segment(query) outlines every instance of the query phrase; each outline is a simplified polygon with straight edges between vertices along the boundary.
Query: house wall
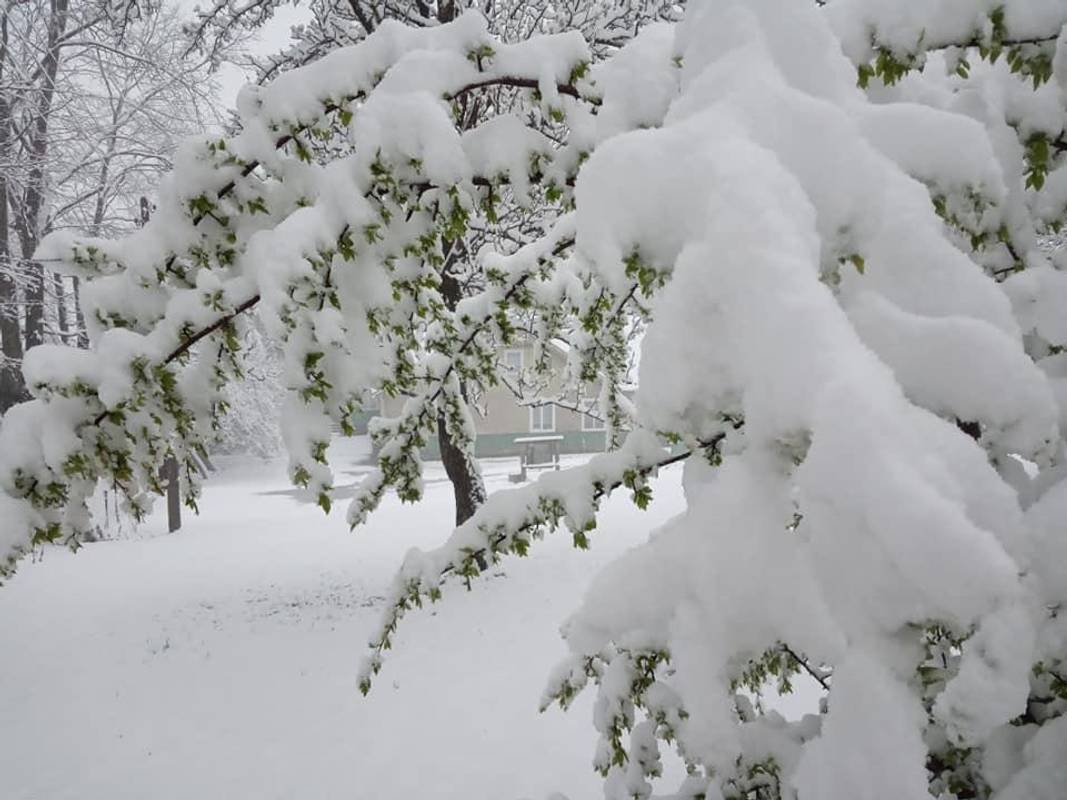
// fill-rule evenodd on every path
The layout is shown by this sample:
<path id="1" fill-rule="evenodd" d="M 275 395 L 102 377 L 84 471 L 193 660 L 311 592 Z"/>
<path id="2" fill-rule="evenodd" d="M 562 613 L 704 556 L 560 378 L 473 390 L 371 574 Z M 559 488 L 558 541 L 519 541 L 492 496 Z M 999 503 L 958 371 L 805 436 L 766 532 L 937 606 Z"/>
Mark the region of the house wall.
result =
<path id="1" fill-rule="evenodd" d="M 483 397 L 481 404 L 486 412 L 484 416 L 474 409 L 475 424 L 478 435 L 475 450 L 478 457 L 518 455 L 523 446 L 514 444 L 514 438 L 549 432 L 531 431 L 531 412 L 528 406 L 520 405 L 511 391 L 501 384 L 488 390 Z M 582 431 L 582 415 L 574 411 L 556 406 L 555 411 L 555 429 L 552 433 L 565 436 L 559 447 L 562 453 L 582 453 L 603 451 L 607 445 L 605 431 Z M 382 398 L 381 415 L 394 416 L 399 414 L 405 398 Z M 433 440 L 423 451 L 423 458 L 436 459 L 440 457 L 437 441 Z M 557 373 L 562 374 L 566 358 L 558 351 L 551 354 Z M 524 364 L 530 365 L 534 356 L 532 346 L 526 345 L 509 349 L 522 349 Z M 558 383 L 550 383 L 548 394 L 557 391 Z"/>

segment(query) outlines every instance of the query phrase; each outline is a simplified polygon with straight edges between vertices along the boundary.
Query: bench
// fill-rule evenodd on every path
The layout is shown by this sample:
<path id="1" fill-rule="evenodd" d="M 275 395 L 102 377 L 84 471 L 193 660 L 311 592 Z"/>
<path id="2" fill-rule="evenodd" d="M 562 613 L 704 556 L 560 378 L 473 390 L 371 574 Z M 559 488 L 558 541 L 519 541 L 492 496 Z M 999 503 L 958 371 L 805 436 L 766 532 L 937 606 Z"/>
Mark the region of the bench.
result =
<path id="1" fill-rule="evenodd" d="M 561 435 L 537 435 L 516 437 L 513 442 L 523 448 L 519 456 L 519 472 L 508 475 L 511 482 L 523 482 L 527 480 L 527 470 L 534 469 L 560 469 L 560 444 L 565 438 Z M 544 460 L 537 461 L 538 448 L 544 448 Z"/>

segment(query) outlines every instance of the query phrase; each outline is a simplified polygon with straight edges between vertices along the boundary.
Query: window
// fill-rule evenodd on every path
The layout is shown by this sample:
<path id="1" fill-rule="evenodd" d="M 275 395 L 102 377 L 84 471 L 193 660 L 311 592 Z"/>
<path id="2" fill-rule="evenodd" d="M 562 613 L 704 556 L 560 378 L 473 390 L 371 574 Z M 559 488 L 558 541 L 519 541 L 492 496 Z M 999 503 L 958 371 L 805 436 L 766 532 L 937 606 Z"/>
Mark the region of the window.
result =
<path id="1" fill-rule="evenodd" d="M 504 351 L 503 356 L 503 363 L 506 369 L 517 373 L 521 371 L 523 367 L 523 351 L 519 349 L 509 349 Z"/>
<path id="2" fill-rule="evenodd" d="M 586 414 L 582 414 L 582 431 L 602 431 L 606 429 L 605 420 Z"/>
<path id="3" fill-rule="evenodd" d="M 544 405 L 530 406 L 530 432 L 551 432 L 555 431 L 555 406 L 551 404 L 542 404 Z"/>

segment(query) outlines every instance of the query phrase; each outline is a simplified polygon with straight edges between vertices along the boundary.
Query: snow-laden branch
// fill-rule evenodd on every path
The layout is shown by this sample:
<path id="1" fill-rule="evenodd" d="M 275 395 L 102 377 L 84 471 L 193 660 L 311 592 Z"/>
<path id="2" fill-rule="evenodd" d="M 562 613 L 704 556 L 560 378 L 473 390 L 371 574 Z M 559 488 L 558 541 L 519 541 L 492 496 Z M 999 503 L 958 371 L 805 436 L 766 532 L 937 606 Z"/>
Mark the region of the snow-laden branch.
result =
<path id="1" fill-rule="evenodd" d="M 465 524 L 456 529 L 447 542 L 432 552 L 411 551 L 398 574 L 377 630 L 370 639 L 371 652 L 360 671 L 360 690 L 367 694 L 374 675 L 380 671 L 384 652 L 392 647 L 398 625 L 408 610 L 440 599 L 443 582 L 451 576 L 469 583 L 484 570 L 479 564 L 497 562 L 506 554 L 525 556 L 532 543 L 564 522 L 572 534 L 576 548 L 588 547 L 588 535 L 596 526 L 596 514 L 600 501 L 622 486 L 629 489 L 638 508 L 645 508 L 652 498 L 649 480 L 658 470 L 689 459 L 696 451 L 685 449 L 676 453 L 666 452 L 656 435 L 643 431 L 633 431 L 621 449 L 595 456 L 585 465 L 559 473 L 544 473 L 530 486 L 496 492 Z M 697 447 L 704 457 L 714 458 L 726 434 L 717 435 Z"/>
<path id="2" fill-rule="evenodd" d="M 650 27 L 600 64 L 579 35 L 503 44 L 474 15 L 418 31 L 382 21 L 363 42 L 241 95 L 242 133 L 186 152 L 145 231 L 123 242 L 83 241 L 61 250 L 86 278 L 95 351 L 32 350 L 24 368 L 38 400 L 12 410 L 0 430 L 0 512 L 15 523 L 2 552 L 17 555 L 36 542 L 70 540 L 86 523 L 83 498 L 104 478 L 141 511 L 158 483 L 154 466 L 170 453 L 185 465 L 208 441 L 223 387 L 242 371 L 239 308 L 251 301 L 284 351 L 284 433 L 292 478 L 330 510 L 334 492 L 325 453 L 335 424 L 344 428 L 368 391 L 406 397 L 400 416 L 373 424 L 379 465 L 348 511 L 357 522 L 392 488 L 406 501 L 421 495 L 421 446 L 439 425 L 469 462 L 474 441 L 464 386 L 480 390 L 498 382 L 498 347 L 529 331 L 537 356 L 555 339 L 568 342 L 568 379 L 602 387 L 597 406 L 609 423 L 609 451 L 578 467 L 493 496 L 438 549 L 405 560 L 360 680 L 365 690 L 406 611 L 507 553 L 524 554 L 535 538 L 563 523 L 584 547 L 604 497 L 623 486 L 644 506 L 655 470 L 683 459 L 684 510 L 597 576 L 564 631 L 570 655 L 551 679 L 543 702 L 567 705 L 585 686 L 594 691 L 595 762 L 610 798 L 651 798 L 667 744 L 690 766 L 676 797 L 846 798 L 939 796 L 949 792 L 1016 800 L 1035 782 L 1054 787 L 1063 720 L 1063 603 L 1065 411 L 1065 260 L 1041 247 L 1040 232 L 1067 221 L 1067 165 L 1058 146 L 1067 124 L 1060 64 L 1062 43 L 1017 45 L 1062 32 L 1063 9 L 1033 0 L 974 5 L 838 0 L 821 8 L 785 0 L 722 0 L 693 7 L 683 24 Z M 766 710 L 760 693 L 806 673 L 827 695 L 807 719 L 789 722 Z M 925 51 L 921 42 L 978 41 L 971 65 Z M 634 398 L 622 394 L 635 323 L 643 330 Z M 1011 763 L 994 779 L 981 765 L 1010 741 Z"/>

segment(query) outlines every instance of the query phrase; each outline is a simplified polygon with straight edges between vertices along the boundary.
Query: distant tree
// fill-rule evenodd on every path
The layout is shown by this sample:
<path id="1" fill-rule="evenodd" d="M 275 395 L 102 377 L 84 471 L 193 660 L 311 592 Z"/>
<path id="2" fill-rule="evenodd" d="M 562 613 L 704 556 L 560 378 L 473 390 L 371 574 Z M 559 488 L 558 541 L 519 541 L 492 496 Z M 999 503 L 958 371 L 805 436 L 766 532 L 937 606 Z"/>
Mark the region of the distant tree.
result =
<path id="1" fill-rule="evenodd" d="M 417 27 L 430 27 L 446 23 L 467 10 L 477 10 L 485 16 L 491 31 L 505 41 L 520 41 L 535 35 L 578 30 L 584 35 L 595 58 L 606 56 L 629 41 L 648 22 L 677 20 L 685 0 L 564 0 L 552 3 L 533 3 L 520 0 L 308 0 L 305 4 L 308 20 L 292 28 L 292 42 L 273 55 L 248 57 L 259 83 L 268 81 L 283 72 L 308 64 L 339 48 L 358 43 L 376 30 L 383 22 L 391 20 Z M 185 26 L 191 47 L 221 62 L 234 45 L 243 42 L 272 18 L 279 7 L 288 4 L 283 0 L 218 0 L 195 8 L 195 19 Z"/>
<path id="2" fill-rule="evenodd" d="M 0 17 L 0 152 L 0 193 L 3 197 L 0 225 L 0 347 L 5 355 L 0 368 L 0 412 L 25 394 L 19 371 L 23 349 L 46 341 L 69 340 L 87 344 L 76 288 L 31 257 L 43 233 L 68 228 L 95 235 L 112 235 L 132 229 L 139 217 L 138 202 L 171 166 L 170 157 L 183 138 L 218 124 L 214 84 L 208 73 L 208 60 L 186 58 L 179 19 L 174 11 L 144 8 L 129 16 L 124 5 L 54 0 L 26 0 L 5 5 Z"/>
<path id="3" fill-rule="evenodd" d="M 279 421 L 285 394 L 283 364 L 278 346 L 267 336 L 258 320 L 250 319 L 243 334 L 244 369 L 241 379 L 227 385 L 224 396 L 225 411 L 218 420 L 218 434 L 211 452 L 225 455 L 245 454 L 266 458 L 275 456 L 283 450 Z"/>
<path id="4" fill-rule="evenodd" d="M 523 555 L 550 531 L 566 526 L 576 547 L 589 546 L 603 497 L 624 488 L 639 509 L 653 501 L 648 478 L 660 467 L 684 461 L 685 511 L 601 573 L 564 631 L 571 655 L 551 679 L 543 703 L 566 705 L 594 684 L 595 761 L 609 798 L 650 798 L 667 743 L 688 769 L 673 798 L 844 800 L 859 798 L 1060 798 L 1067 733 L 1067 450 L 1067 263 L 1039 245 L 1067 219 L 1066 6 L 1022 0 L 991 4 L 724 0 L 693 6 L 682 24 L 651 26 L 599 64 L 577 32 L 502 43 L 477 13 L 423 28 L 384 22 L 362 41 L 242 94 L 240 133 L 183 150 L 150 224 L 122 241 L 51 236 L 39 252 L 92 282 L 93 350 L 38 346 L 24 364 L 34 401 L 11 409 L 0 429 L 0 535 L 9 570 L 34 545 L 77 542 L 90 525 L 84 502 L 100 479 L 119 489 L 134 512 L 146 510 L 164 457 L 178 458 L 191 502 L 196 501 L 195 453 L 211 443 L 227 384 L 246 369 L 240 320 L 255 308 L 282 349 L 288 397 L 282 423 L 293 478 L 329 512 L 334 498 L 326 452 L 333 424 L 347 429 L 367 390 L 406 396 L 400 416 L 377 423 L 378 467 L 357 489 L 346 519 L 358 526 L 391 489 L 408 502 L 422 497 L 420 449 L 440 424 L 469 460 L 474 436 L 463 388 L 498 381 L 497 347 L 512 340 L 524 319 L 541 349 L 557 338 L 568 342 L 568 381 L 598 381 L 612 449 L 581 466 L 493 496 L 437 550 L 405 558 L 360 679 L 367 692 L 404 614 L 509 554 Z M 449 254 L 477 226 L 487 231 L 469 296 L 448 304 Z M 789 722 L 763 706 L 768 683 L 785 692 L 803 675 L 821 689 L 825 705 Z M 646 321 L 634 407 L 620 396 L 633 317 Z M 530 211 L 520 243 L 492 246 L 508 203 Z M 485 96 L 506 90 L 521 100 L 496 106 Z M 468 126 L 471 104 L 486 103 L 486 117 Z"/>

